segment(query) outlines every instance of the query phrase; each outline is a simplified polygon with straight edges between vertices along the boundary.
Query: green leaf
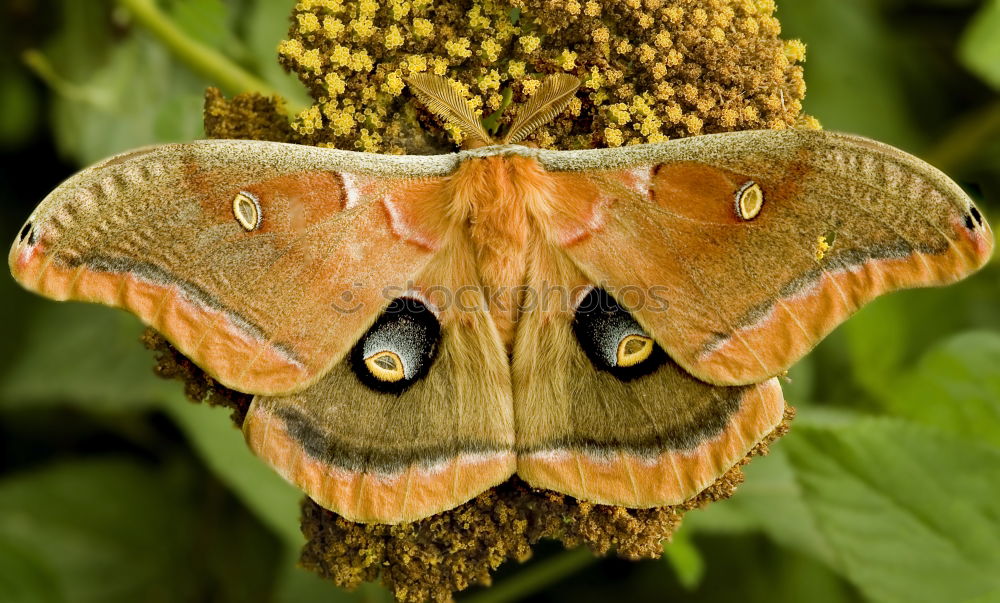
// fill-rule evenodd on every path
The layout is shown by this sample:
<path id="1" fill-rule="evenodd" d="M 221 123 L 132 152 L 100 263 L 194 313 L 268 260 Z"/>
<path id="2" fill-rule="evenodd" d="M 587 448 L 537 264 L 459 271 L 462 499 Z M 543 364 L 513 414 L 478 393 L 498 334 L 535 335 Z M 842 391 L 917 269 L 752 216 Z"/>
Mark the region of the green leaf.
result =
<path id="1" fill-rule="evenodd" d="M 1000 330 L 1000 313 L 996 313 L 996 300 L 1000 292 L 997 265 L 991 263 L 979 273 L 964 281 L 946 288 L 931 288 L 897 292 L 877 299 L 856 314 L 833 337 L 843 337 L 846 342 L 849 366 L 854 381 L 875 399 L 885 400 L 892 397 L 895 380 L 918 360 L 923 351 L 962 330 L 991 328 Z M 844 380 L 839 374 L 835 379 Z"/>
<path id="2" fill-rule="evenodd" d="M 31 553 L 0 537 L 0 590 L 6 603 L 58 603 L 63 600 L 59 593 L 52 576 L 44 564 Z"/>
<path id="3" fill-rule="evenodd" d="M 1000 31 L 1000 0 L 986 0 L 971 21 L 963 35 L 959 45 L 959 56 L 964 65 L 996 90 L 1000 91 Z"/>
<path id="4" fill-rule="evenodd" d="M 115 47 L 107 63 L 97 70 L 89 80 L 76 83 L 98 93 L 103 102 L 81 102 L 80 98 L 61 96 L 54 106 L 54 126 L 59 149 L 82 164 L 89 164 L 115 153 L 128 149 L 159 142 L 178 141 L 190 134 L 192 128 L 201 133 L 202 94 L 207 83 L 177 63 L 164 48 L 142 31 L 136 31 L 132 37 Z M 157 118 L 166 104 L 172 106 L 170 123 L 175 127 L 166 128 L 161 117 L 159 125 Z"/>
<path id="5" fill-rule="evenodd" d="M 695 590 L 701 582 L 705 573 L 705 561 L 699 550 L 690 537 L 690 529 L 681 529 L 674 533 L 669 543 L 664 544 L 664 558 L 674 570 L 680 584 L 689 591 Z"/>
<path id="6" fill-rule="evenodd" d="M 1000 513 L 995 502 L 1000 498 L 1000 450 L 904 422 L 883 419 L 868 419 L 833 427 L 799 426 L 783 442 L 808 508 L 834 552 L 838 568 L 868 596 L 876 601 L 959 601 L 982 596 L 1000 589 Z"/>
<path id="7" fill-rule="evenodd" d="M 978 439 L 1000 447 L 1000 334 L 992 332 L 973 332 L 954 337 L 930 350 L 914 369 L 896 381 L 886 402 L 889 410 L 895 414 L 949 431 L 964 438 Z"/>
<path id="8" fill-rule="evenodd" d="M 204 461 L 244 502 L 255 514 L 291 547 L 301 547 L 302 539 L 298 526 L 298 504 L 301 494 L 251 453 L 224 410 L 190 403 L 182 396 L 182 383 L 158 378 L 153 371 L 153 355 L 142 348 L 139 338 L 144 328 L 134 317 L 122 311 L 82 303 L 56 303 L 35 299 L 27 328 L 31 336 L 24 339 L 16 355 L 9 360 L 0 376 L 0 409 L 24 409 L 55 405 L 72 405 L 89 412 L 124 413 L 162 408 L 174 419 Z"/>
<path id="9" fill-rule="evenodd" d="M 143 30 L 134 28 L 123 41 L 111 18 L 111 5 L 107 2 L 76 2 L 64 0 L 62 26 L 50 39 L 42 53 L 29 54 L 30 64 L 56 93 L 52 107 L 52 123 L 59 152 L 80 164 L 88 164 L 123 150 L 154 143 L 180 140 L 203 136 L 201 112 L 204 88 L 209 84 L 176 61 L 167 50 Z"/>
<path id="10" fill-rule="evenodd" d="M 155 113 L 152 117 L 153 121 L 152 136 L 157 141 L 186 141 L 205 138 L 203 122 L 201 118 L 201 108 L 204 102 L 204 92 L 200 90 L 184 94 L 178 94 L 166 99 L 156 108 Z M 197 119 L 195 115 L 196 107 L 198 112 Z"/>
<path id="11" fill-rule="evenodd" d="M 10 477 L 0 483 L 0 540 L 31 554 L 42 563 L 61 599 L 68 602 L 102 602 L 149 600 L 180 600 L 194 591 L 190 575 L 185 572 L 186 561 L 180 553 L 183 530 L 191 528 L 189 519 L 183 517 L 185 507 L 175 504 L 176 496 L 159 481 L 157 473 L 135 463 L 117 460 L 103 460 L 62 464 L 34 473 Z M 160 599 L 164 584 L 171 584 L 173 599 Z"/>
<path id="12" fill-rule="evenodd" d="M 221 602 L 255 600 L 272 587 L 275 560 L 274 539 L 229 497 L 184 465 L 162 468 L 118 457 L 59 463 L 5 478 L 0 484 L 0 566 L 0 583 L 12 581 L 6 574 L 20 568 L 14 578 L 23 592 L 38 592 L 32 601 L 64 601 L 68 603 L 130 603 L 135 601 L 184 602 L 203 599 Z M 10 600 L 3 589 L 3 601 Z M 41 578 L 47 586 L 37 586 Z"/>
<path id="13" fill-rule="evenodd" d="M 806 111 L 816 116 L 828 129 L 858 132 L 895 145 L 913 149 L 924 145 L 925 129 L 909 111 L 908 87 L 902 73 L 894 28 L 885 21 L 878 4 L 869 0 L 811 0 L 807 2 L 779 2 L 777 16 L 782 22 L 783 38 L 801 37 L 808 47 L 805 76 L 809 91 L 804 103 Z"/>
<path id="14" fill-rule="evenodd" d="M 143 328 L 138 320 L 124 312 L 82 303 L 57 303 L 35 299 L 27 314 L 27 334 L 16 352 L 0 369 L 0 408 L 35 407 L 44 404 L 72 404 L 91 411 L 112 412 L 133 411 L 153 407 L 180 387 L 157 377 L 152 370 L 152 355 L 144 350 L 139 340 Z"/>
<path id="15" fill-rule="evenodd" d="M 767 456 L 755 459 L 744 470 L 746 479 L 731 499 L 714 503 L 707 508 L 685 515 L 685 526 L 700 533 L 739 533 L 751 531 L 761 531 L 778 544 L 813 557 L 836 569 L 837 563 L 833 550 L 819 529 L 811 512 L 805 501 L 782 442 L 778 441 Z M 793 422 L 793 431 L 799 429 L 799 421 Z"/>
<path id="16" fill-rule="evenodd" d="M 844 326 L 845 335 L 854 379 L 871 395 L 882 398 L 888 394 L 889 384 L 905 363 L 911 346 L 911 331 L 907 324 L 907 311 L 912 308 L 907 305 L 907 293 L 883 297 L 865 307 Z"/>
<path id="17" fill-rule="evenodd" d="M 808 404 L 814 399 L 816 362 L 813 356 L 806 356 L 790 368 L 787 376 L 781 383 L 785 398 L 790 404 L 797 406 L 804 404 Z"/>
<path id="18" fill-rule="evenodd" d="M 777 547 L 760 536 L 749 534 L 723 537 L 705 534 L 695 538 L 706 561 L 706 573 L 697 590 L 691 593 L 666 581 L 655 595 L 634 598 L 639 600 L 720 603 L 773 603 L 796 602 L 821 603 L 857 603 L 860 599 L 849 583 L 814 558 Z M 628 597 L 607 596 L 603 598 L 595 597 L 586 600 L 632 600 Z M 611 583 L 624 591 L 628 584 Z M 629 581 L 634 584 L 640 580 L 634 579 Z"/>

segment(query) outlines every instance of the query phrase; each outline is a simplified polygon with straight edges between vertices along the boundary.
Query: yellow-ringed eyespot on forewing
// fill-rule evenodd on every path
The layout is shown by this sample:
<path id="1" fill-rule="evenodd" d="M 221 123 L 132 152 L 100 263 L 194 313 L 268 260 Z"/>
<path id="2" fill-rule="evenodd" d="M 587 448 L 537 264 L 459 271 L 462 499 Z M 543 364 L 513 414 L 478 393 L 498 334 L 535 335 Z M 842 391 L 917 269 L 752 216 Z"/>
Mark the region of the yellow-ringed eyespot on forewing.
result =
<path id="1" fill-rule="evenodd" d="M 240 191 L 234 198 L 232 207 L 235 218 L 246 231 L 252 231 L 260 227 L 263 217 L 259 200 L 254 194 L 244 191 Z"/>
<path id="2" fill-rule="evenodd" d="M 764 203 L 764 195 L 759 185 L 753 181 L 748 181 L 738 189 L 735 195 L 735 212 L 740 219 L 747 221 L 754 219 L 760 212 Z"/>

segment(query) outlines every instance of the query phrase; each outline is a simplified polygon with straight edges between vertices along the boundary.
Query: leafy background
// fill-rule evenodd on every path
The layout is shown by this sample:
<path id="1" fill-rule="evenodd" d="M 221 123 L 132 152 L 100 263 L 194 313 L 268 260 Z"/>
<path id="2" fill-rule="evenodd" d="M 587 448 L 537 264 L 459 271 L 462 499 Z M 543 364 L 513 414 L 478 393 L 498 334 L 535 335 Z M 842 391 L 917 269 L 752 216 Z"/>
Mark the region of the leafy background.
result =
<path id="1" fill-rule="evenodd" d="M 632 563 L 542 545 L 528 564 L 503 566 L 492 589 L 473 589 L 459 598 L 486 601 L 674 600 L 695 601 L 1000 601 L 1000 267 L 995 260 L 975 277 L 950 288 L 897 293 L 866 307 L 791 371 L 786 397 L 801 410 L 791 433 L 747 469 L 747 481 L 733 499 L 690 514 L 661 560 Z M 251 457 L 224 412 L 187 403 L 178 384 L 153 377 L 150 357 L 136 342 L 142 327 L 122 312 L 84 305 L 50 303 L 23 292 L 7 277 L 0 277 L 0 600 L 7 602 L 385 601 L 387 593 L 373 584 L 347 594 L 297 568 L 299 494 Z M 808 43 L 806 108 L 828 128 L 866 134 L 923 156 L 959 179 L 996 223 L 1000 215 L 1000 0 L 778 0 L 785 35 Z M 1 0 L 0 10 L 0 230 L 12 238 L 36 202 L 75 169 L 110 154 L 146 143 L 200 137 L 202 91 L 212 82 L 180 61 L 134 19 L 130 9 L 149 0 Z M 159 0 L 171 21 L 189 36 L 229 57 L 294 101 L 304 103 L 303 91 L 275 62 L 275 46 L 284 36 L 293 0 Z"/>

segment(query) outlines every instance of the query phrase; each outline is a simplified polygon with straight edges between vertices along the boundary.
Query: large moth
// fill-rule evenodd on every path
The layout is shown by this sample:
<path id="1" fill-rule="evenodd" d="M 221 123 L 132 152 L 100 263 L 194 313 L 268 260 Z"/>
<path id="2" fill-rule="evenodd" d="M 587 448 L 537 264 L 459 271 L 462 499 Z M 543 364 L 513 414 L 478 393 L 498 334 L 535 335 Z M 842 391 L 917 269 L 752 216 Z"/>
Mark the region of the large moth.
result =
<path id="1" fill-rule="evenodd" d="M 781 421 L 785 404 L 777 377 L 866 301 L 894 289 L 951 283 L 982 267 L 992 251 L 992 233 L 977 208 L 956 184 L 928 164 L 889 146 L 854 136 L 818 131 L 746 131 L 611 149 L 553 152 L 514 143 L 563 108 L 576 84 L 555 77 L 523 108 L 503 144 L 493 144 L 474 117 L 431 79 L 410 82 L 430 108 L 465 129 L 481 146 L 437 156 L 389 156 L 257 141 L 217 140 L 149 147 L 112 157 L 73 176 L 42 201 L 17 236 L 9 255 L 10 271 L 24 287 L 52 299 L 98 302 L 133 312 L 224 386 L 255 395 L 242 429 L 253 451 L 317 502 L 354 521 L 390 523 L 415 520 L 453 507 L 516 474 L 531 484 L 602 504 L 645 507 L 682 503 L 712 483 Z"/>

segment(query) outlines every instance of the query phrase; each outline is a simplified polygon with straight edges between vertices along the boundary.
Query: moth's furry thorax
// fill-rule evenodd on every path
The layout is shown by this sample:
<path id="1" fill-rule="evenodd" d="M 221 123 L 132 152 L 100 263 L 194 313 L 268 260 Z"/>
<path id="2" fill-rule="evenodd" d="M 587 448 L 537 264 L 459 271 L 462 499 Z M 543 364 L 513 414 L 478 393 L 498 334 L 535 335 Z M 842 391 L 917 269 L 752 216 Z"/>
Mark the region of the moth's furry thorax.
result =
<path id="1" fill-rule="evenodd" d="M 453 177 L 449 187 L 451 205 L 448 212 L 456 220 L 457 232 L 467 232 L 474 249 L 479 276 L 493 303 L 490 312 L 506 345 L 510 349 L 517 320 L 526 268 L 526 255 L 530 236 L 541 236 L 537 229 L 532 230 L 532 220 L 549 213 L 546 200 L 550 195 L 551 183 L 535 159 L 518 155 L 490 155 L 463 162 Z"/>

